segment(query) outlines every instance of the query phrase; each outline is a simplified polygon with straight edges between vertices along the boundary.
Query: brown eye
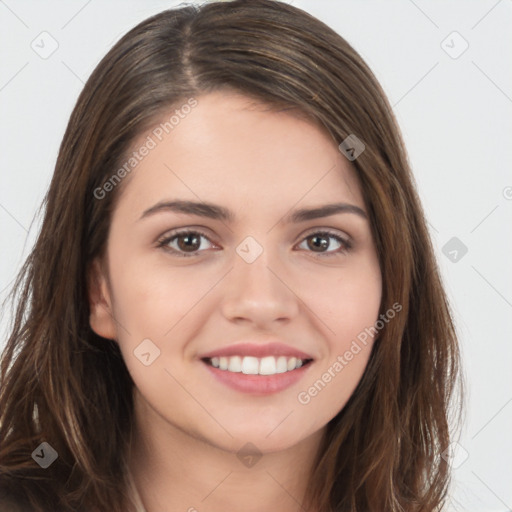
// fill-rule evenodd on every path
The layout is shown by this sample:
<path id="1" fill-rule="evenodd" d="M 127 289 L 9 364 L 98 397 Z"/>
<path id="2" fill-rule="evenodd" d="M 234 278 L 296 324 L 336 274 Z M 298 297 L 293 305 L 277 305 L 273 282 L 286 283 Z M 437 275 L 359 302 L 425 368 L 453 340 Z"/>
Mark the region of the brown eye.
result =
<path id="1" fill-rule="evenodd" d="M 194 233 L 180 234 L 175 237 L 178 242 L 178 246 L 180 250 L 187 252 L 191 252 L 199 249 L 201 242 L 201 235 Z"/>
<path id="2" fill-rule="evenodd" d="M 348 252 L 352 248 L 351 243 L 338 235 L 330 232 L 316 232 L 307 236 L 300 245 L 304 245 L 304 241 L 307 245 L 306 249 L 324 256 L 331 256 Z M 306 247 L 299 247 L 302 248 Z"/>
<path id="3" fill-rule="evenodd" d="M 327 236 L 323 235 L 313 235 L 307 238 L 308 242 L 308 247 L 315 251 L 319 250 L 323 251 L 323 250 L 328 248 L 330 244 L 330 243 Z"/>
<path id="4" fill-rule="evenodd" d="M 197 256 L 204 250 L 208 249 L 208 243 L 212 244 L 207 236 L 202 233 L 194 231 L 182 231 L 165 237 L 158 241 L 158 246 L 179 256 Z M 206 246 L 203 242 L 203 239 L 207 241 Z"/>

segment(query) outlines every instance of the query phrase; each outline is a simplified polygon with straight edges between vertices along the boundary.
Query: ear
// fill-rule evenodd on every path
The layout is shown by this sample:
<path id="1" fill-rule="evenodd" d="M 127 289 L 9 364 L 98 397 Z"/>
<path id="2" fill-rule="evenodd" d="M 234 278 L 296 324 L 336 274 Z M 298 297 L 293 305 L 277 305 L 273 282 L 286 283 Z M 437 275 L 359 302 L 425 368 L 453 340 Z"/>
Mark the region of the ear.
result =
<path id="1" fill-rule="evenodd" d="M 100 336 L 109 339 L 116 339 L 116 327 L 112 307 L 112 303 L 108 285 L 108 277 L 103 265 L 99 258 L 94 260 L 90 266 L 87 277 L 88 283 L 88 294 L 90 310 L 90 317 L 89 321 L 92 330 Z"/>

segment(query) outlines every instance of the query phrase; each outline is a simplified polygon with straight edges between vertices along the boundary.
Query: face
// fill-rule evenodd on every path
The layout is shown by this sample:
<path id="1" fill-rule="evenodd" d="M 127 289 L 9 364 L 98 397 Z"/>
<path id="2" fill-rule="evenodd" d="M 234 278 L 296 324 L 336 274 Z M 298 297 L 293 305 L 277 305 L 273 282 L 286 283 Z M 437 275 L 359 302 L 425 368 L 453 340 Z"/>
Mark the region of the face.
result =
<path id="1" fill-rule="evenodd" d="M 136 388 L 134 398 L 147 415 L 156 418 L 163 429 L 176 429 L 223 449 L 235 451 L 249 441 L 265 452 L 287 449 L 320 431 L 346 404 L 363 374 L 375 339 L 365 334 L 378 318 L 381 295 L 381 274 L 362 195 L 355 171 L 333 142 L 318 127 L 287 112 L 273 112 L 243 96 L 222 91 L 197 97 L 197 104 L 168 134 L 150 130 L 134 143 L 134 152 L 145 143 L 151 148 L 125 181 L 112 219 L 105 258 L 97 266 L 95 285 L 91 287 L 91 327 L 99 334 L 117 341 Z"/>

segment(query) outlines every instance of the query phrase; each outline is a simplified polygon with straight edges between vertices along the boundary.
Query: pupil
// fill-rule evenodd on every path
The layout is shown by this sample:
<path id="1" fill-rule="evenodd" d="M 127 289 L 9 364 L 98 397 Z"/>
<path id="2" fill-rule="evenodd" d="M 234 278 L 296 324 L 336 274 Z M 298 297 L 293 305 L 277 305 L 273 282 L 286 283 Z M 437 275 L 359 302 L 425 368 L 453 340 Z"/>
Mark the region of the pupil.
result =
<path id="1" fill-rule="evenodd" d="M 191 252 L 192 251 L 199 248 L 200 244 L 200 240 L 198 236 L 194 234 L 190 235 L 183 235 L 179 238 L 178 243 L 180 247 L 180 249 Z M 183 243 L 181 242 L 186 241 Z M 193 241 L 192 243 L 190 242 Z"/>
<path id="2" fill-rule="evenodd" d="M 310 240 L 314 240 L 312 244 L 310 244 L 312 248 L 324 248 L 324 249 L 328 248 L 329 242 L 327 238 L 323 236 L 315 236 Z"/>

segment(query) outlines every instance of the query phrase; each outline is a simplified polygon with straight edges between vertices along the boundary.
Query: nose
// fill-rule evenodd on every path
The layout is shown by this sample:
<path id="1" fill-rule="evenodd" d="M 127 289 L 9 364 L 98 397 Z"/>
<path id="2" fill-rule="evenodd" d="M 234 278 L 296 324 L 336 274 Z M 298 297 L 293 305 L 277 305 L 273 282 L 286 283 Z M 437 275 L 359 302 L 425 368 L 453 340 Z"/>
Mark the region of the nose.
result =
<path id="1" fill-rule="evenodd" d="M 223 292 L 222 312 L 225 318 L 232 322 L 246 322 L 263 329 L 273 326 L 276 322 L 285 323 L 297 316 L 299 312 L 299 299 L 285 272 L 275 259 L 269 262 L 268 252 L 264 251 L 255 261 L 249 263 L 237 256 L 235 261 L 233 270 L 228 275 Z"/>

